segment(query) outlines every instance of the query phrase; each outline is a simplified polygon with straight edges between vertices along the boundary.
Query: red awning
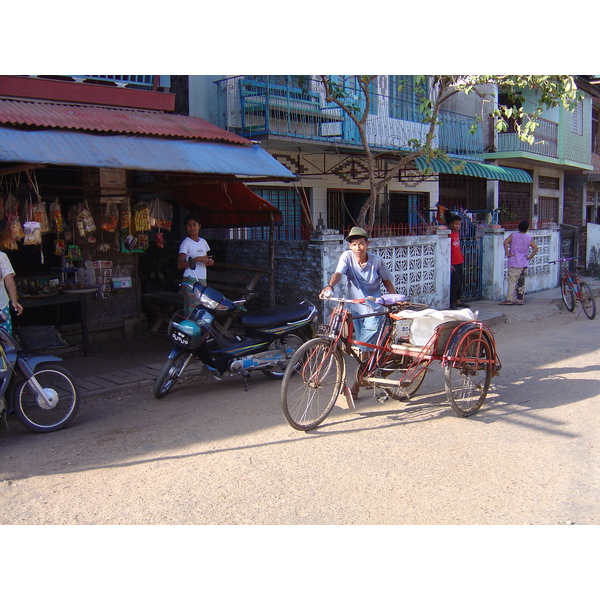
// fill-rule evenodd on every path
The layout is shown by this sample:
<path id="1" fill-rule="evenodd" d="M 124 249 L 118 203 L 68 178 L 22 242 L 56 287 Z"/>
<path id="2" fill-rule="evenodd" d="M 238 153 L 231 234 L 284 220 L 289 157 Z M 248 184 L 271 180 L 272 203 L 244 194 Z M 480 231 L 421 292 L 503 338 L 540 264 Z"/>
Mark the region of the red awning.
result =
<path id="1" fill-rule="evenodd" d="M 224 180 L 219 182 L 203 183 L 201 178 L 197 178 L 192 185 L 174 187 L 171 191 L 173 198 L 185 208 L 191 212 L 197 213 L 200 218 L 203 227 L 220 228 L 269 225 L 273 217 L 275 223 L 281 223 L 282 219 L 281 212 L 276 207 L 253 192 L 244 183 L 233 180 Z"/>
<path id="2" fill-rule="evenodd" d="M 228 131 L 198 117 L 166 113 L 157 111 L 111 108 L 80 104 L 71 104 L 21 100 L 0 99 L 0 124 L 12 127 L 18 127 L 69 130 L 92 133 L 139 135 L 167 138 L 188 139 L 207 141 L 220 141 L 248 146 L 252 145 L 251 141 Z"/>

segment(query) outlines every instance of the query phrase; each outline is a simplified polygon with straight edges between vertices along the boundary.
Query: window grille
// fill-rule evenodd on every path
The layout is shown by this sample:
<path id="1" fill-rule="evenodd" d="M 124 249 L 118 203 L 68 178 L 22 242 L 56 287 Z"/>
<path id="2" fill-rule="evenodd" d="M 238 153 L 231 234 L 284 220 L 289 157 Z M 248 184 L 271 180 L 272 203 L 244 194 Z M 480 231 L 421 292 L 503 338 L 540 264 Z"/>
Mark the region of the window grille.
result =
<path id="1" fill-rule="evenodd" d="M 558 178 L 546 176 L 539 176 L 538 181 L 538 188 L 557 190 L 561 189 L 560 188 L 560 179 Z"/>

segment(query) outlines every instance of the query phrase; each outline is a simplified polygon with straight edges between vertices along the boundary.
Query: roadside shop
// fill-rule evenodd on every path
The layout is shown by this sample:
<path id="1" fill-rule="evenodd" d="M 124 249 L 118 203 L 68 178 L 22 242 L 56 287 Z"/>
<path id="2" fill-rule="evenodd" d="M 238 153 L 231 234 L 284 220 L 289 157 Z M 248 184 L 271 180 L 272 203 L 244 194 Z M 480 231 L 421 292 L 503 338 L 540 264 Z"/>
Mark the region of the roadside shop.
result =
<path id="1" fill-rule="evenodd" d="M 201 214 L 203 227 L 235 227 L 276 224 L 282 218 L 278 210 L 244 185 L 250 181 L 292 180 L 296 177 L 256 144 L 218 128 L 201 119 L 181 115 L 59 104 L 44 102 L 19 102 L 0 99 L 0 249 L 7 254 L 14 268 L 24 313 L 14 325 L 31 328 L 32 343 L 47 343 L 48 325 L 58 333 L 55 344 L 82 345 L 84 350 L 96 340 L 135 338 L 149 329 L 141 294 L 171 289 L 179 276 L 175 264 L 178 243 L 185 234 L 182 221 L 190 210 Z"/>

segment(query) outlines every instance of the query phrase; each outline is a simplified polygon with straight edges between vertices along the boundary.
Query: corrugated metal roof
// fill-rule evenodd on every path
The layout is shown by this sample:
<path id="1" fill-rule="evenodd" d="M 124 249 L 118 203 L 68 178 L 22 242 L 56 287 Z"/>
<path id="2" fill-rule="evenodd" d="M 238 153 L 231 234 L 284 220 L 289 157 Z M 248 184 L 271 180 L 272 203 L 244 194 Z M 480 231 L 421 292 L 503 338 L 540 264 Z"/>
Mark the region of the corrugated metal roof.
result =
<path id="1" fill-rule="evenodd" d="M 441 158 L 433 158 L 428 160 L 426 157 L 419 157 L 414 160 L 418 169 L 422 171 L 428 170 L 437 173 L 445 173 L 478 177 L 493 180 L 498 180 L 525 183 L 533 183 L 532 177 L 525 171 L 520 169 L 505 167 L 483 163 L 478 163 L 470 161 L 448 160 Z"/>
<path id="2" fill-rule="evenodd" d="M 251 141 L 212 124 L 205 120 L 197 117 L 151 111 L 112 108 L 87 105 L 4 99 L 0 99 L 0 123 L 8 126 L 19 127 L 73 130 L 85 132 L 127 134 L 210 141 L 221 141 L 238 144 L 251 145 Z"/>
<path id="3" fill-rule="evenodd" d="M 195 173 L 210 175 L 225 175 L 247 180 L 293 180 L 297 177 L 257 144 L 243 146 L 236 144 L 185 139 L 169 139 L 144 136 L 122 135 L 105 135 L 48 129 L 33 131 L 0 127 L 0 161 L 33 164 L 121 168 L 148 171 Z"/>

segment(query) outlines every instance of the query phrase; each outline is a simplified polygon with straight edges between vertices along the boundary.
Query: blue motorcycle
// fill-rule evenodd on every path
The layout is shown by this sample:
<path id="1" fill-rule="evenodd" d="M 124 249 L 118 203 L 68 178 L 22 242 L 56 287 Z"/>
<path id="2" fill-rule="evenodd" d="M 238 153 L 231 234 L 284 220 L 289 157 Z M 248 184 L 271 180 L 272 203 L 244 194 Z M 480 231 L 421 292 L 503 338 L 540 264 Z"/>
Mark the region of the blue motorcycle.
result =
<path id="1" fill-rule="evenodd" d="M 25 351 L 18 339 L 0 327 L 0 429 L 8 430 L 7 415 L 14 412 L 21 423 L 30 430 L 39 433 L 51 432 L 64 428 L 72 422 L 78 412 L 80 401 L 79 391 L 73 375 L 61 366 L 45 364 L 62 361 L 59 357 L 47 355 L 38 355 Z M 0 318 L 5 317 L 0 310 Z"/>
<path id="2" fill-rule="evenodd" d="M 182 377 L 186 369 L 195 359 L 200 361 L 208 373 L 219 379 L 225 374 L 242 374 L 246 387 L 251 371 L 261 371 L 267 378 L 282 379 L 288 362 L 296 350 L 306 341 L 314 336 L 314 325 L 318 319 L 318 310 L 312 303 L 305 301 L 291 305 L 283 305 L 248 313 L 243 305 L 246 300 L 232 301 L 213 288 L 197 283 L 193 285 L 183 283 L 191 288 L 199 303 L 188 316 L 179 311 L 170 320 L 168 333 L 174 345 L 154 385 L 153 393 L 156 398 L 164 397 Z"/>

